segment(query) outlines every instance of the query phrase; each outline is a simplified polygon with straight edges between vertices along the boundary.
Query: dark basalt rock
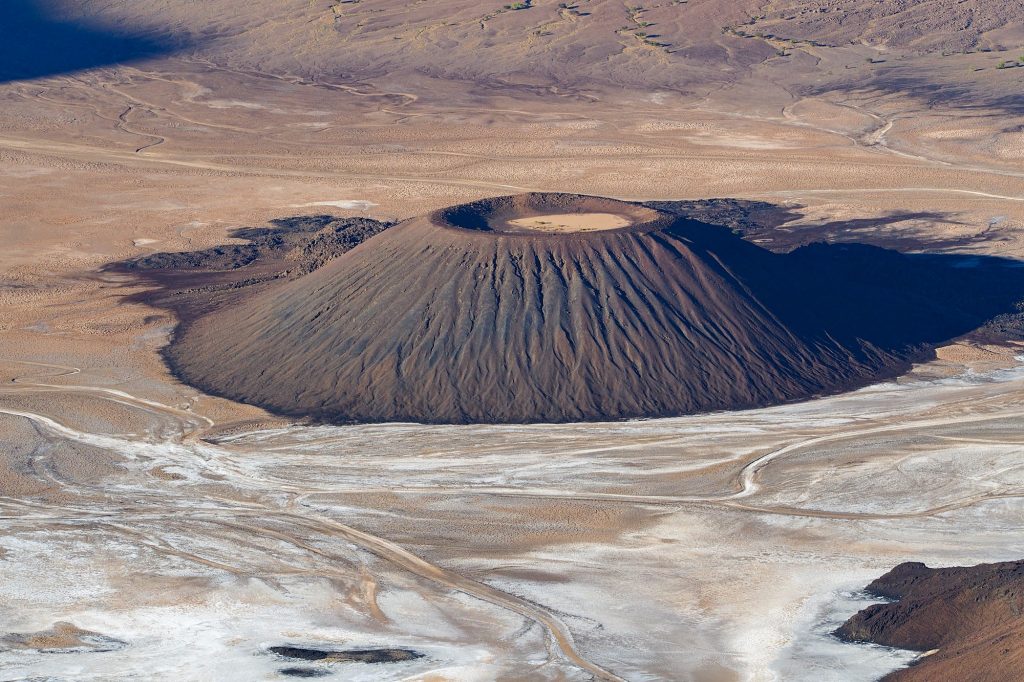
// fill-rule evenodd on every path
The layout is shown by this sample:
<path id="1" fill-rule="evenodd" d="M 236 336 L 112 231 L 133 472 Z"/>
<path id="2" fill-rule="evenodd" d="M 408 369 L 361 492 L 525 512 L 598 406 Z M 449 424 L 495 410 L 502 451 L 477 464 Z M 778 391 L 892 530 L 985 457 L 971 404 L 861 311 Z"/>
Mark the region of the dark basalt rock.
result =
<path id="1" fill-rule="evenodd" d="M 313 678 L 330 676 L 333 673 L 328 669 L 314 668 L 290 667 L 281 669 L 278 672 L 284 676 L 300 678 Z"/>
<path id="2" fill-rule="evenodd" d="M 287 658 L 325 663 L 348 662 L 377 663 L 386 663 L 416 660 L 424 655 L 410 649 L 400 648 L 382 648 L 339 650 L 329 650 L 288 646 L 274 646 L 267 649 L 272 653 Z"/>
<path id="3" fill-rule="evenodd" d="M 975 566 L 933 569 L 915 561 L 901 564 L 867 586 L 868 592 L 895 602 L 870 606 L 851 617 L 835 634 L 846 641 L 869 642 L 906 649 L 933 652 L 910 667 L 886 676 L 885 682 L 930 682 L 936 680 L 955 680 L 959 682 L 987 682 L 1020 680 L 1024 666 L 1024 560 Z"/>
<path id="4" fill-rule="evenodd" d="M 248 240 L 243 244 L 220 245 L 206 249 L 188 252 L 160 252 L 132 259 L 121 264 L 122 269 L 130 271 L 189 270 L 236 270 L 247 266 L 260 259 L 285 258 L 292 268 L 303 274 L 313 271 L 331 259 L 344 253 L 360 243 L 390 227 L 392 223 L 359 217 L 339 218 L 327 215 L 319 215 L 278 219 L 271 222 L 271 228 L 242 228 L 231 231 L 231 238 Z"/>

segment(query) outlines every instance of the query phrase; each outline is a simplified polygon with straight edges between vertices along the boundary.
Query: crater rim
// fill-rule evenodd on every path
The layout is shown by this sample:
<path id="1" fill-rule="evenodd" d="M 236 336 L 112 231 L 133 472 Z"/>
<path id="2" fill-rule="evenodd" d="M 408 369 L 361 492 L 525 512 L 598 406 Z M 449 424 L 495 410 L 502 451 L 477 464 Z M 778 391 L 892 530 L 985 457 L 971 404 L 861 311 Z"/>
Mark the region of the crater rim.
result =
<path id="1" fill-rule="evenodd" d="M 666 227 L 673 221 L 673 217 L 655 209 L 635 203 L 598 196 L 551 192 L 530 192 L 520 194 L 492 197 L 440 209 L 428 215 L 430 222 L 437 227 L 464 232 L 499 236 L 559 238 L 597 236 L 623 232 L 645 232 Z"/>

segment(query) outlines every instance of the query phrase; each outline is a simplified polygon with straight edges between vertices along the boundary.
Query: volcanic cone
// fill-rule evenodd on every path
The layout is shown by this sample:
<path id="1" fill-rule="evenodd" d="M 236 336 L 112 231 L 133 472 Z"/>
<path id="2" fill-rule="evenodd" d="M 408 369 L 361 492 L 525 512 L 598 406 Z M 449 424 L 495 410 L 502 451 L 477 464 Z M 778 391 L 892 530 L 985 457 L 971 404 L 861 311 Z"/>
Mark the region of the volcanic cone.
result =
<path id="1" fill-rule="evenodd" d="M 724 230 L 627 202 L 565 194 L 524 194 L 461 205 L 399 224 L 306 276 L 199 319 L 182 330 L 167 354 L 174 370 L 186 380 L 209 391 L 285 413 L 339 422 L 524 423 L 652 417 L 779 403 L 862 384 L 905 368 L 927 339 L 945 338 L 969 325 L 951 305 L 929 307 L 909 290 L 901 297 L 861 273 L 860 260 L 897 272 L 910 272 L 904 256 L 874 248 L 838 259 L 823 245 L 787 255 L 772 254 Z M 860 277 L 857 291 L 844 291 L 845 279 Z"/>

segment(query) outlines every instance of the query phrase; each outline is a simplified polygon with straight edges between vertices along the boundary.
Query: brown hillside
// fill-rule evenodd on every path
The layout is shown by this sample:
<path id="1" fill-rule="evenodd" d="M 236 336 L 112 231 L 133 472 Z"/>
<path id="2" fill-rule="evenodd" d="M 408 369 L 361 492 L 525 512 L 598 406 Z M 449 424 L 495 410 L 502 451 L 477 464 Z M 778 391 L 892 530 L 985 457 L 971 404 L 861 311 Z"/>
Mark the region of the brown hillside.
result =
<path id="1" fill-rule="evenodd" d="M 355 103 L 392 112 L 414 104 L 433 104 L 498 114 L 533 110 L 528 100 L 562 103 L 579 115 L 598 102 L 645 112 L 687 101 L 712 111 L 741 111 L 749 115 L 773 117 L 799 99 L 855 95 L 854 112 L 879 95 L 893 94 L 913 112 L 920 107 L 982 109 L 1020 115 L 1019 61 L 1024 45 L 1024 9 L 1020 4 L 985 0 L 817 0 L 809 3 L 790 0 L 662 0 L 646 3 L 599 0 L 560 1 L 444 0 L 436 2 L 309 0 L 250 0 L 241 10 L 236 0 L 207 0 L 203 2 L 132 1 L 12 0 L 7 12 L 14 20 L 16 39 L 0 47 L 0 81 L 73 71 L 99 65 L 128 62 L 145 72 L 164 62 L 175 72 L 225 75 L 226 83 L 240 76 L 262 78 L 264 83 L 317 85 L 352 94 Z M 186 103 L 231 99 L 203 92 L 188 96 Z M 515 103 L 490 101 L 493 96 L 513 96 Z M 891 102 L 873 113 L 888 118 Z M 217 79 L 211 92 L 229 86 Z"/>
<path id="2" fill-rule="evenodd" d="M 753 67 L 777 59 L 782 40 L 823 46 L 868 45 L 915 54 L 944 50 L 1018 48 L 1024 45 L 1024 12 L 1019 3 L 990 0 L 883 0 L 818 0 L 811 2 L 752 0 L 668 0 L 648 3 L 607 0 L 556 1 L 455 0 L 411 3 L 399 0 L 344 2 L 337 0 L 253 0 L 242 7 L 234 0 L 170 3 L 163 0 L 113 0 L 101 3 L 43 0 L 39 3 L 51 19 L 128 35 L 209 65 L 329 82 L 370 81 L 423 96 L 445 98 L 452 90 L 436 82 L 475 83 L 477 93 L 492 88 L 525 88 L 555 96 L 588 96 L 591 89 L 610 84 L 636 92 L 663 89 L 692 95 L 746 78 L 765 78 Z M 818 71 L 818 52 L 812 49 L 806 58 L 784 60 L 770 78 L 805 84 L 832 74 L 830 66 Z M 915 73 L 931 72 L 935 63 L 915 62 Z M 48 41 L 46 28 L 32 42 Z M 425 79 L 435 84 L 428 89 L 415 87 Z M 862 83 L 863 73 L 850 75 Z"/>
<path id="3" fill-rule="evenodd" d="M 867 2 L 860 0 L 819 0 L 815 2 L 795 2 L 791 0 L 767 4 L 755 25 L 758 33 L 773 33 L 776 38 L 814 41 L 828 45 L 863 44 L 894 49 L 902 48 L 920 52 L 1008 48 L 1019 47 L 1024 40 L 1024 7 L 1019 3 L 1006 3 L 987 0 L 886 0 Z"/>

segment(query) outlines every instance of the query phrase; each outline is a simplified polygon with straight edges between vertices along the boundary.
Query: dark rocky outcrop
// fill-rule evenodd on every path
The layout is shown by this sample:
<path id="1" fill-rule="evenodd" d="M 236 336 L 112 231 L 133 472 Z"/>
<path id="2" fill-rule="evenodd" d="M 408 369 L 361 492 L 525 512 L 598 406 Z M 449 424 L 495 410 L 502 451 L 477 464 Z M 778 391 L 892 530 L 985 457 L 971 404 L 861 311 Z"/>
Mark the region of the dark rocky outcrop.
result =
<path id="1" fill-rule="evenodd" d="M 910 667 L 888 675 L 884 682 L 932 682 L 938 680 L 955 680 L 959 682 L 1007 682 L 1024 679 L 1024 560 L 974 566 L 932 569 L 921 563 L 903 563 L 868 585 L 867 592 L 898 601 L 870 606 L 850 618 L 836 633 L 840 638 L 856 642 L 869 642 L 930 653 Z"/>
<path id="2" fill-rule="evenodd" d="M 121 265 L 125 270 L 147 272 L 166 270 L 234 270 L 245 267 L 259 260 L 282 258 L 288 262 L 288 267 L 299 274 L 304 274 L 312 271 L 371 237 L 390 227 L 391 223 L 360 217 L 336 217 L 328 215 L 314 215 L 272 220 L 269 228 L 242 228 L 231 231 L 230 236 L 245 242 L 217 246 L 201 250 L 186 252 L 158 252 L 127 261 Z"/>
<path id="3" fill-rule="evenodd" d="M 351 662 L 372 663 L 387 663 L 416 660 L 424 655 L 410 649 L 400 648 L 376 648 L 362 649 L 332 650 L 291 646 L 274 646 L 269 648 L 270 652 L 279 656 L 291 659 L 323 663 Z"/>

